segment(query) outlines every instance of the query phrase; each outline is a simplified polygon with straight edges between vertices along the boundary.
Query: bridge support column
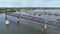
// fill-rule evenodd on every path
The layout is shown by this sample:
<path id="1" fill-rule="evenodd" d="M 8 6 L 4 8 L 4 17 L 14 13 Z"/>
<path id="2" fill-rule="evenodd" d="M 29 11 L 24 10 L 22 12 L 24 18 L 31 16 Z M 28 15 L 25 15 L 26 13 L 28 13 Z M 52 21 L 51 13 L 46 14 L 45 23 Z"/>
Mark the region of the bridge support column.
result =
<path id="1" fill-rule="evenodd" d="M 19 24 L 19 14 L 17 17 L 17 24 Z"/>
<path id="2" fill-rule="evenodd" d="M 5 18 L 5 24 L 9 24 L 9 20 L 7 19 L 7 15 Z"/>
<path id="3" fill-rule="evenodd" d="M 44 24 L 44 30 L 45 32 L 47 27 L 46 24 Z"/>
<path id="4" fill-rule="evenodd" d="M 7 18 L 7 12 L 5 10 L 5 24 L 9 25 L 7 24 L 9 24 L 9 20 Z"/>

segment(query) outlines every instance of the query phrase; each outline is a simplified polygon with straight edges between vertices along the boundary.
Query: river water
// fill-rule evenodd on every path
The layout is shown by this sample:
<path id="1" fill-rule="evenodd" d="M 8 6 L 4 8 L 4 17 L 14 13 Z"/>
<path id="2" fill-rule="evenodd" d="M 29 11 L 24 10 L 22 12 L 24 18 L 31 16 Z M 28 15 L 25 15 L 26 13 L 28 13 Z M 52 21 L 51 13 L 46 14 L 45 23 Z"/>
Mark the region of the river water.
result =
<path id="1" fill-rule="evenodd" d="M 54 26 L 48 25 L 47 26 L 47 31 L 40 31 L 43 29 L 43 25 L 42 28 L 40 27 L 41 25 L 37 23 L 34 22 L 34 24 L 32 21 L 26 20 L 21 18 L 20 20 L 20 24 L 17 24 L 16 19 L 16 17 L 10 16 L 8 16 L 8 18 L 10 22 L 10 24 L 8 25 L 5 24 L 5 16 L 3 12 L 1 15 L 0 13 L 0 34 L 60 34 L 60 32 L 59 28 Z M 48 26 L 49 26 L 49 27 L 48 28 Z"/>

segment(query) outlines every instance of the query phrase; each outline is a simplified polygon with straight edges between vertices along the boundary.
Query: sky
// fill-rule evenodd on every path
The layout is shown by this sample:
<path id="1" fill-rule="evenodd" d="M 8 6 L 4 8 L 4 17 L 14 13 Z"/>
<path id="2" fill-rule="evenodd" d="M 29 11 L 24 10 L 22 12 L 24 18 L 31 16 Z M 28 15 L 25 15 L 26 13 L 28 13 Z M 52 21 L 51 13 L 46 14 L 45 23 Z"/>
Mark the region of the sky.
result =
<path id="1" fill-rule="evenodd" d="M 0 7 L 60 7 L 60 0 L 0 0 Z"/>

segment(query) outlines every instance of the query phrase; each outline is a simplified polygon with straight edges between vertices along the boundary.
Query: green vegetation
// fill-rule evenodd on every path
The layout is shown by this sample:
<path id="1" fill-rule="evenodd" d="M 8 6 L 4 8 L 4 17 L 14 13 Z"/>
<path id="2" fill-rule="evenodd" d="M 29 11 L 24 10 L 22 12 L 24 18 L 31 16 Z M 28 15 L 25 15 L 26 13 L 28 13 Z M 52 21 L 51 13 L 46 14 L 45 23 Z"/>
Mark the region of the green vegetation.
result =
<path id="1" fill-rule="evenodd" d="M 8 11 L 5 12 L 15 12 L 17 11 L 12 9 Z M 4 10 L 0 10 L 0 13 L 4 13 Z"/>
<path id="2" fill-rule="evenodd" d="M 0 8 L 0 13 L 4 13 L 4 9 L 6 12 L 16 12 L 16 10 L 21 10 L 26 11 L 31 10 L 40 9 L 38 8 Z M 8 10 L 10 11 L 7 11 Z"/>

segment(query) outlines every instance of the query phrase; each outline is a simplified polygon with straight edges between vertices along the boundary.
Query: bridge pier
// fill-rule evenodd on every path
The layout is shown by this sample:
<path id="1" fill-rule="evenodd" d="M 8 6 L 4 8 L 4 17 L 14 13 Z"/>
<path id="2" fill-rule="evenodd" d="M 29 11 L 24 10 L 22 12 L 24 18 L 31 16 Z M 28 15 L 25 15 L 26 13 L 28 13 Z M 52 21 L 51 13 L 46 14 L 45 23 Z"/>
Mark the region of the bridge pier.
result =
<path id="1" fill-rule="evenodd" d="M 47 27 L 46 24 L 44 24 L 44 30 L 45 32 Z"/>
<path id="2" fill-rule="evenodd" d="M 7 12 L 5 11 L 4 10 L 5 14 L 5 24 L 8 25 L 9 24 L 9 20 L 7 18 Z"/>
<path id="3" fill-rule="evenodd" d="M 17 16 L 17 24 L 19 24 L 19 13 Z"/>
<path id="4" fill-rule="evenodd" d="M 7 16 L 5 16 L 5 24 L 9 24 L 9 19 L 8 21 Z"/>

